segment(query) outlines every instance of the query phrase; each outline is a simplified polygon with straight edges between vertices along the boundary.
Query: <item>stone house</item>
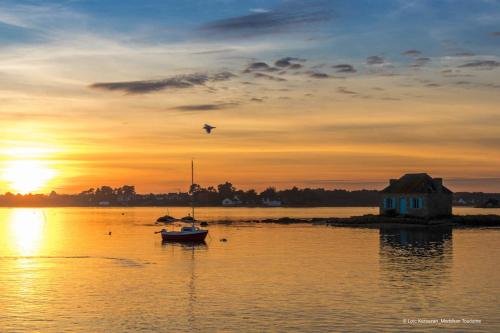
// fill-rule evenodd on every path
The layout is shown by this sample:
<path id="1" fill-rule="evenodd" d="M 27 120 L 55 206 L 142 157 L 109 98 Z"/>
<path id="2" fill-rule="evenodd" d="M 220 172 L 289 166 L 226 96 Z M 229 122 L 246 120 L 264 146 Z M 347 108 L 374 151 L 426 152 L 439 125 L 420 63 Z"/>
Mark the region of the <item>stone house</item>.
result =
<path id="1" fill-rule="evenodd" d="M 419 173 L 417 174 L 406 174 L 398 179 L 391 179 L 388 187 L 381 191 L 380 211 L 380 215 L 399 215 L 426 218 L 446 217 L 452 215 L 452 191 L 445 187 L 441 178 L 433 178 L 425 173 Z"/>

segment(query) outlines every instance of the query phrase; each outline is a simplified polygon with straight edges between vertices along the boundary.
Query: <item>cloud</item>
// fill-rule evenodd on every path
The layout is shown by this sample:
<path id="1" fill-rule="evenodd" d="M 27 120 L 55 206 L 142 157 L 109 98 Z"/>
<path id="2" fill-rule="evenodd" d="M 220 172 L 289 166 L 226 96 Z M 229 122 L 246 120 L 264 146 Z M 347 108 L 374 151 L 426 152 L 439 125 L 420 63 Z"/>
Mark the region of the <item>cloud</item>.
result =
<path id="1" fill-rule="evenodd" d="M 297 65 L 301 66 L 297 68 L 303 67 L 300 64 L 292 63 L 292 61 L 296 62 L 297 61 L 302 62 L 306 60 L 304 59 L 293 57 L 285 57 L 280 59 L 279 59 L 275 62 L 275 66 L 280 67 L 289 67 L 293 65 Z"/>
<path id="2" fill-rule="evenodd" d="M 321 72 L 317 72 L 311 71 L 307 73 L 310 77 L 320 79 L 326 79 L 332 77 L 329 74 Z"/>
<path id="3" fill-rule="evenodd" d="M 328 21 L 333 17 L 327 1 L 312 1 L 305 4 L 299 1 L 286 2 L 286 5 L 279 6 L 269 10 L 261 10 L 255 11 L 251 14 L 223 19 L 210 22 L 201 26 L 198 30 L 206 35 L 217 37 L 246 37 L 287 32 L 288 31 L 297 31 L 297 29 L 304 27 L 308 27 L 312 24 Z"/>
<path id="4" fill-rule="evenodd" d="M 442 71 L 441 69 L 441 74 L 445 77 L 473 77 L 473 75 L 469 74 L 463 74 L 461 70 L 457 69 L 443 69 Z"/>
<path id="5" fill-rule="evenodd" d="M 254 73 L 254 77 L 257 78 L 262 78 L 274 81 L 282 82 L 287 80 L 283 78 L 277 77 L 270 75 L 258 72 L 256 73 Z"/>
<path id="6" fill-rule="evenodd" d="M 358 93 L 350 90 L 349 90 L 345 87 L 338 87 L 337 92 L 345 94 L 349 94 L 354 95 Z"/>
<path id="7" fill-rule="evenodd" d="M 459 57 L 471 57 L 475 55 L 474 53 L 470 52 L 457 52 L 459 53 L 455 53 L 454 56 Z"/>
<path id="8" fill-rule="evenodd" d="M 222 71 L 224 72 L 220 72 L 213 74 L 210 78 L 209 76 L 209 80 L 214 81 L 225 81 L 230 79 L 234 77 L 236 77 L 236 75 L 232 73 L 227 71 Z"/>
<path id="9" fill-rule="evenodd" d="M 379 56 L 370 56 L 368 57 L 367 58 L 367 64 L 371 65 L 382 64 L 386 61 L 385 60 L 383 57 Z"/>
<path id="10" fill-rule="evenodd" d="M 494 31 L 496 32 L 492 32 L 491 35 L 494 37 L 500 37 L 500 31 Z"/>
<path id="11" fill-rule="evenodd" d="M 206 111 L 219 110 L 237 105 L 237 103 L 221 103 L 217 104 L 202 104 L 184 105 L 171 108 L 171 109 L 181 111 Z"/>
<path id="12" fill-rule="evenodd" d="M 250 12 L 255 13 L 269 13 L 270 11 L 269 9 L 261 8 L 252 8 L 251 7 Z"/>
<path id="13" fill-rule="evenodd" d="M 418 50 L 412 49 L 408 50 L 407 50 L 401 53 L 402 55 L 407 56 L 414 57 L 419 55 L 422 53 Z"/>
<path id="14" fill-rule="evenodd" d="M 254 98 L 256 97 L 252 98 L 251 97 L 250 101 L 255 102 L 262 102 L 264 101 L 263 98 Z"/>
<path id="15" fill-rule="evenodd" d="M 123 82 L 102 82 L 94 83 L 89 86 L 91 88 L 110 91 L 122 91 L 128 94 L 144 94 L 169 89 L 177 89 L 190 88 L 196 86 L 203 85 L 207 82 L 212 81 L 220 81 L 227 80 L 235 76 L 235 75 L 229 72 L 222 72 L 210 75 L 199 73 L 180 75 L 164 79 L 156 80 L 125 81 Z"/>
<path id="16" fill-rule="evenodd" d="M 418 57 L 420 58 L 416 58 L 414 63 L 410 66 L 415 67 L 421 67 L 428 63 L 431 59 L 427 57 Z"/>
<path id="17" fill-rule="evenodd" d="M 500 62 L 493 60 L 478 60 L 476 61 L 470 62 L 459 66 L 457 67 L 464 68 L 469 68 L 488 69 L 492 69 L 500 66 Z"/>
<path id="18" fill-rule="evenodd" d="M 243 72 L 245 73 L 249 73 L 257 71 L 261 71 L 270 72 L 278 71 L 280 69 L 273 67 L 269 66 L 267 63 L 263 62 L 253 62 L 252 64 L 251 62 Z"/>
<path id="19" fill-rule="evenodd" d="M 336 72 L 339 73 L 354 73 L 358 71 L 351 65 L 349 64 L 340 64 L 332 66 L 332 68 L 336 69 Z"/>

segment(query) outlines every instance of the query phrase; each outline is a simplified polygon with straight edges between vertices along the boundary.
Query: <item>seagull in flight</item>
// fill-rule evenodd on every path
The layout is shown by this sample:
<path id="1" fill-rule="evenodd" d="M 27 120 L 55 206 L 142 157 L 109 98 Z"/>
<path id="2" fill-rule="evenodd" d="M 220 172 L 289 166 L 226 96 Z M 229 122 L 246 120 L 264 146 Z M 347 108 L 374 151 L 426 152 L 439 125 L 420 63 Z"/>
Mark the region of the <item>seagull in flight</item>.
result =
<path id="1" fill-rule="evenodd" d="M 203 128 L 207 133 L 208 134 L 210 134 L 212 130 L 216 128 L 217 127 L 212 126 L 208 124 L 205 124 Z"/>

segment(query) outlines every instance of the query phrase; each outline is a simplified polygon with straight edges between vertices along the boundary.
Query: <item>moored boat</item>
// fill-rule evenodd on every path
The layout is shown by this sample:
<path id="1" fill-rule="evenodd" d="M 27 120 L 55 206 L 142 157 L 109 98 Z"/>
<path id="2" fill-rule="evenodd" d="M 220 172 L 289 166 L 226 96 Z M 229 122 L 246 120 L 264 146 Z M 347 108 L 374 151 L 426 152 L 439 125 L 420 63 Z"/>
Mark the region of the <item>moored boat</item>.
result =
<path id="1" fill-rule="evenodd" d="M 204 230 L 194 226 L 187 226 L 178 231 L 167 231 L 166 229 L 162 229 L 160 232 L 163 241 L 180 242 L 203 242 L 208 234 L 208 230 Z"/>
<path id="2" fill-rule="evenodd" d="M 193 193 L 191 193 L 191 207 L 192 211 L 190 215 L 181 219 L 182 222 L 190 222 L 191 226 L 182 227 L 180 231 L 170 231 L 163 229 L 159 232 L 161 235 L 163 241 L 180 242 L 204 242 L 205 239 L 208 233 L 208 230 L 201 229 L 195 226 L 196 221 L 195 216 Z M 191 166 L 192 168 L 191 180 L 192 188 L 194 183 L 194 165 L 192 160 Z"/>

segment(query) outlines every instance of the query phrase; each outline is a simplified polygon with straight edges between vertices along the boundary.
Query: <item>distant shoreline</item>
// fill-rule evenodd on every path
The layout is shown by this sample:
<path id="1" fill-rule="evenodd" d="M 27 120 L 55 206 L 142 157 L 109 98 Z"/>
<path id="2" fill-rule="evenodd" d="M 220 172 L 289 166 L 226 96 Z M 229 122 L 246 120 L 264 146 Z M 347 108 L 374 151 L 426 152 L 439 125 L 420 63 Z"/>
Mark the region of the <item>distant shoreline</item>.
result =
<path id="1" fill-rule="evenodd" d="M 190 208 L 192 205 L 111 205 L 113 204 L 107 205 L 10 205 L 0 204 L 0 208 L 170 208 L 175 207 L 186 208 Z M 374 205 L 284 205 L 276 207 L 261 205 L 242 205 L 234 206 L 212 205 L 196 205 L 196 208 L 229 208 L 227 209 L 236 208 L 264 208 L 268 209 L 279 208 L 377 208 L 380 206 Z M 489 209 L 494 209 L 500 207 L 482 207 L 459 205 L 454 205 L 453 208 L 466 208 Z"/>

